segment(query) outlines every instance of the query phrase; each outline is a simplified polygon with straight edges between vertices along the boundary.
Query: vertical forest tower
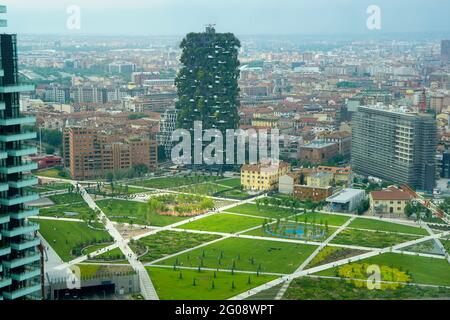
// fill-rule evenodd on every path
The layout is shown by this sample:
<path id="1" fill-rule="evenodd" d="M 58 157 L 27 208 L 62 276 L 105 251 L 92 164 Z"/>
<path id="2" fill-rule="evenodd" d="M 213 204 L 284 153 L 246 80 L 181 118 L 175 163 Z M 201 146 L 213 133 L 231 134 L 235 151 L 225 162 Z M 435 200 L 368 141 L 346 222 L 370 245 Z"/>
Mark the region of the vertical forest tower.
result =
<path id="1" fill-rule="evenodd" d="M 39 214 L 37 210 L 26 206 L 26 203 L 39 199 L 38 195 L 28 192 L 27 187 L 37 184 L 37 179 L 30 174 L 31 170 L 37 169 L 37 163 L 24 161 L 23 157 L 37 152 L 36 148 L 30 146 L 27 141 L 36 138 L 36 132 L 27 132 L 24 127 L 28 127 L 36 121 L 34 117 L 20 115 L 19 98 L 20 92 L 35 90 L 32 85 L 19 85 L 16 35 L 0 34 L 0 192 L 0 300 L 29 299 L 39 299 L 41 295 L 41 255 L 39 249 L 40 241 L 37 236 L 38 224 L 28 221 L 28 217 Z M 0 13 L 6 13 L 6 7 L 0 4 Z M 0 19 L 0 27 L 6 27 L 6 21 Z"/>

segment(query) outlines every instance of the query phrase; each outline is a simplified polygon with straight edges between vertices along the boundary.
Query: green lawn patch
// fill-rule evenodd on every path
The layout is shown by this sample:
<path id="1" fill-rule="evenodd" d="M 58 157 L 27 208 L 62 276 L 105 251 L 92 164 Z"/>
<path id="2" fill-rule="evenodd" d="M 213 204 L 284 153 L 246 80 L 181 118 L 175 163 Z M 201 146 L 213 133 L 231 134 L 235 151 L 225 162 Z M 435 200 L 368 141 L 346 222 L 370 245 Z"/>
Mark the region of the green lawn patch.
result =
<path id="1" fill-rule="evenodd" d="M 57 205 L 62 204 L 70 204 L 84 202 L 84 201 L 83 197 L 79 194 L 75 193 L 67 193 L 65 194 L 57 195 L 53 195 L 48 197 L 53 203 Z"/>
<path id="2" fill-rule="evenodd" d="M 198 246 L 198 245 L 218 239 L 221 236 L 205 234 L 197 234 L 185 232 L 163 231 L 156 234 L 140 239 L 140 240 L 131 242 L 130 245 L 134 251 L 147 253 L 140 258 L 141 261 L 146 262 L 150 262 L 181 251 Z"/>
<path id="3" fill-rule="evenodd" d="M 405 242 L 411 241 L 419 237 L 406 235 L 391 233 L 379 232 L 375 231 L 373 232 L 367 231 L 350 229 L 346 229 L 338 234 L 332 241 L 332 243 L 350 245 L 357 245 L 365 247 L 378 248 L 384 248 L 388 247 Z"/>
<path id="4" fill-rule="evenodd" d="M 424 235 L 428 235 L 428 232 L 424 229 L 417 227 L 409 226 L 388 222 L 370 219 L 360 218 L 356 218 L 348 227 L 355 228 L 384 231 L 404 233 L 411 234 Z"/>
<path id="5" fill-rule="evenodd" d="M 94 230 L 88 227 L 87 223 L 81 222 L 56 221 L 50 220 L 39 220 L 40 228 L 39 232 L 58 254 L 63 261 L 69 261 L 81 255 L 82 249 L 94 244 L 104 243 L 108 243 L 112 241 L 111 236 L 105 231 Z"/>
<path id="6" fill-rule="evenodd" d="M 113 275 L 121 275 L 130 274 L 134 273 L 134 272 L 131 266 L 114 266 L 106 265 L 84 264 L 79 264 L 75 265 L 80 269 L 80 274 L 82 279 L 89 279 L 99 277 L 107 277 Z"/>
<path id="7" fill-rule="evenodd" d="M 40 209 L 40 216 L 56 217 L 67 218 L 72 218 L 86 220 L 94 220 L 96 216 L 95 211 L 90 208 L 84 201 L 79 203 L 72 204 L 66 205 L 57 205 L 50 207 Z"/>
<path id="8" fill-rule="evenodd" d="M 328 223 L 328 225 L 336 226 L 340 226 L 342 225 L 350 219 L 350 217 L 339 215 L 328 214 L 322 213 L 313 212 L 309 212 L 298 216 L 298 221 L 301 222 L 305 222 L 305 218 L 308 223 L 320 223 L 322 220 L 322 223 Z"/>
<path id="9" fill-rule="evenodd" d="M 241 182 L 240 178 L 232 178 L 228 179 L 220 180 L 216 181 L 216 184 L 218 184 L 230 187 L 231 188 L 237 188 L 241 186 Z"/>
<path id="10" fill-rule="evenodd" d="M 292 216 L 300 211 L 295 211 L 291 209 L 287 209 L 283 208 L 268 206 L 259 206 L 259 207 L 255 204 L 244 204 L 232 208 L 227 210 L 228 212 L 235 213 L 264 217 L 271 218 L 286 218 Z"/>
<path id="11" fill-rule="evenodd" d="M 70 179 L 70 176 L 61 168 L 50 168 L 52 169 L 49 169 L 39 170 L 34 173 L 39 176 L 51 178 L 66 179 Z"/>
<path id="12" fill-rule="evenodd" d="M 303 277 L 294 280 L 289 287 L 283 298 L 285 300 L 373 300 L 377 299 L 386 300 L 419 299 L 446 298 L 450 297 L 450 289 L 440 288 L 429 288 L 413 286 L 406 286 L 392 290 L 368 290 L 366 287 L 358 288 L 353 284 L 335 279 L 330 279 Z"/>
<path id="13" fill-rule="evenodd" d="M 216 232 L 229 233 L 235 233 L 254 227 L 258 226 L 263 224 L 264 220 L 263 219 L 229 214 L 220 213 L 204 218 L 200 219 L 190 223 L 184 224 L 178 227 L 182 229 L 195 230 Z"/>
<path id="14" fill-rule="evenodd" d="M 156 178 L 142 181 L 133 182 L 135 185 L 149 188 L 164 189 L 176 188 L 177 187 L 196 184 L 219 179 L 219 177 L 213 176 L 175 176 L 173 177 Z"/>
<path id="15" fill-rule="evenodd" d="M 155 286 L 157 292 L 160 299 L 165 300 L 225 300 L 241 293 L 275 279 L 277 277 L 262 275 L 258 276 L 254 275 L 234 273 L 234 274 L 223 272 L 203 271 L 199 272 L 194 270 L 175 270 L 168 268 L 147 267 L 147 270 Z"/>
<path id="16" fill-rule="evenodd" d="M 450 265 L 447 260 L 402 254 L 390 253 L 387 253 L 359 261 L 359 263 L 364 263 L 382 265 L 393 267 L 406 272 L 411 278 L 412 283 L 436 285 L 450 286 Z M 317 275 L 337 276 L 337 268 L 333 268 L 317 273 Z"/>
<path id="17" fill-rule="evenodd" d="M 210 245 L 163 261 L 158 263 L 171 266 L 175 264 L 188 267 L 197 267 L 202 265 L 207 268 L 232 269 L 238 270 L 255 271 L 281 273 L 290 273 L 296 270 L 307 257 L 315 250 L 316 246 L 272 241 L 237 238 L 230 238 Z"/>
<path id="18" fill-rule="evenodd" d="M 186 219 L 186 217 L 178 217 L 158 214 L 156 211 L 152 211 L 147 203 L 134 201 L 111 199 L 106 199 L 95 202 L 110 219 L 117 222 L 148 225 L 161 227 L 169 225 Z"/>

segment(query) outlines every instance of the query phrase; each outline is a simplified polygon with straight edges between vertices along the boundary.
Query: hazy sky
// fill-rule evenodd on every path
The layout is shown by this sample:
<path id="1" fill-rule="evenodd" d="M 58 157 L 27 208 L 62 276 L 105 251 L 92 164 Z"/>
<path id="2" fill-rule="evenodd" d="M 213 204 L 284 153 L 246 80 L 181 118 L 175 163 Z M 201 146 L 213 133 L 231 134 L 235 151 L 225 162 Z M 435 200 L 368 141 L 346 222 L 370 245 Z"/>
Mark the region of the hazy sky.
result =
<path id="1" fill-rule="evenodd" d="M 8 32 L 23 33 L 68 33 L 164 35 L 178 35 L 203 29 L 203 25 L 212 22 L 217 24 L 218 31 L 228 31 L 243 35 L 248 34 L 307 34 L 362 33 L 369 32 L 366 26 L 367 15 L 366 10 L 369 5 L 378 5 L 381 9 L 381 30 L 371 32 L 450 32 L 450 0 L 444 0 L 0 0 L 0 3 L 7 5 Z M 81 27 L 79 31 L 68 30 L 66 26 L 68 16 L 66 12 L 68 5 L 78 5 L 81 10 Z"/>

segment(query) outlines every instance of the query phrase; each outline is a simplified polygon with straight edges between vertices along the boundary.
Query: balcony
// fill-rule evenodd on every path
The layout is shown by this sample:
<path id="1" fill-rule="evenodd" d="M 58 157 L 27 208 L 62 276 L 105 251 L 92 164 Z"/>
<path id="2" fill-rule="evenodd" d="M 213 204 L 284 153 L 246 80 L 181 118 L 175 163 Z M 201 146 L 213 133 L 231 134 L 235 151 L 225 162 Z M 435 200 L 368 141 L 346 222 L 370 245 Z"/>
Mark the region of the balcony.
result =
<path id="1" fill-rule="evenodd" d="M 26 177 L 23 179 L 16 181 L 10 181 L 8 182 L 9 186 L 10 187 L 18 189 L 19 188 L 23 188 L 32 186 L 38 184 L 38 178 L 33 176 L 29 176 L 31 177 Z"/>
<path id="2" fill-rule="evenodd" d="M 6 159 L 8 157 L 8 153 L 5 151 L 0 151 L 0 160 L 2 159 Z"/>
<path id="3" fill-rule="evenodd" d="M 14 84 L 12 85 L 8 85 L 0 86 L 0 93 L 13 93 L 28 92 L 36 90 L 34 85 L 26 84 Z"/>
<path id="4" fill-rule="evenodd" d="M 25 156 L 35 154 L 37 153 L 37 148 L 35 147 L 25 147 L 20 149 L 14 150 L 7 150 L 6 152 L 8 156 L 18 157 L 21 156 Z"/>
<path id="5" fill-rule="evenodd" d="M 12 284 L 12 280 L 7 278 L 0 278 L 0 288 L 2 288 L 8 286 Z"/>
<path id="6" fill-rule="evenodd" d="M 39 224 L 28 222 L 21 226 L 20 226 L 10 230 L 2 230 L 1 233 L 4 237 L 8 237 L 10 238 L 15 237 L 21 235 L 28 234 L 39 230 Z"/>
<path id="7" fill-rule="evenodd" d="M 33 116 L 24 116 L 26 117 L 21 117 L 6 119 L 0 119 L 0 125 L 5 126 L 19 125 L 26 124 L 31 124 L 36 122 L 36 118 Z"/>
<path id="8" fill-rule="evenodd" d="M 2 264 L 9 269 L 13 269 L 19 267 L 30 264 L 34 262 L 40 261 L 40 257 L 41 258 L 39 253 L 34 253 L 29 255 L 11 260 L 12 261 L 3 261 Z"/>
<path id="9" fill-rule="evenodd" d="M 38 168 L 38 164 L 34 162 L 25 162 L 21 164 L 4 167 L 0 167 L 0 173 L 7 174 L 12 174 L 17 173 L 30 171 L 35 170 Z"/>
<path id="10" fill-rule="evenodd" d="M 11 247 L 1 247 L 0 250 L 0 257 L 3 256 L 7 255 L 11 253 Z"/>
<path id="11" fill-rule="evenodd" d="M 0 102 L 0 110 L 5 110 L 6 108 L 5 102 Z M 2 70 L 0 70 L 0 78 L 2 76 L 1 73 L 2 72 L 4 71 Z"/>
<path id="12" fill-rule="evenodd" d="M 0 137 L 0 142 L 11 142 L 29 140 L 34 139 L 37 137 L 37 133 L 35 132 L 23 132 L 25 133 L 7 134 L 1 134 Z"/>
<path id="13" fill-rule="evenodd" d="M 38 246 L 39 244 L 40 246 L 40 239 L 38 238 L 37 238 L 30 240 L 26 240 L 16 243 L 12 243 L 10 244 L 11 248 L 12 249 L 16 251 L 21 251 Z"/>
<path id="14" fill-rule="evenodd" d="M 16 281 L 24 281 L 41 275 L 41 271 L 40 268 L 34 268 L 30 270 L 19 274 L 20 273 L 13 273 L 11 274 L 11 278 Z"/>
<path id="15" fill-rule="evenodd" d="M 10 216 L 7 214 L 0 214 L 0 224 L 8 223 L 10 220 Z"/>
<path id="16" fill-rule="evenodd" d="M 4 5 L 0 5 L 0 13 L 7 13 L 7 7 Z"/>
<path id="17" fill-rule="evenodd" d="M 4 292 L 3 295 L 5 299 L 14 300 L 31 294 L 41 290 L 41 286 L 40 284 L 36 284 L 34 285 L 16 290 L 11 292 Z"/>
<path id="18" fill-rule="evenodd" d="M 4 183 L 0 183 L 0 192 L 8 191 L 9 189 L 9 185 Z"/>
<path id="19" fill-rule="evenodd" d="M 32 216 L 36 216 L 39 215 L 39 209 L 33 208 L 27 208 L 24 210 L 20 211 L 16 213 L 10 213 L 10 217 L 13 219 L 18 220 L 24 219 Z"/>
<path id="20" fill-rule="evenodd" d="M 22 195 L 18 195 L 8 198 L 4 198 L 0 199 L 0 204 L 7 206 L 12 206 L 20 204 L 22 204 L 38 200 L 40 196 L 36 193 L 26 193 Z"/>

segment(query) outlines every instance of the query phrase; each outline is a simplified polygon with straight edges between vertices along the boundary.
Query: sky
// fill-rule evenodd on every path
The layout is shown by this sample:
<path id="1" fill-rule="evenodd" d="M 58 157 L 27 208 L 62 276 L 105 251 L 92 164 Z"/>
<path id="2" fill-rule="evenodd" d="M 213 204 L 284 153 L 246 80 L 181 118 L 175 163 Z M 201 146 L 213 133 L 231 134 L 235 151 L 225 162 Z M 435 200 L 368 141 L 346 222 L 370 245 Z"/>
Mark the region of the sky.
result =
<path id="1" fill-rule="evenodd" d="M 180 35 L 192 31 L 201 31 L 207 23 L 215 23 L 219 32 L 232 32 L 239 35 L 342 34 L 387 33 L 450 32 L 450 0 L 444 0 L 0 0 L 8 9 L 6 16 L 8 23 L 7 32 L 34 34 L 59 34 L 66 33 L 116 35 Z M 370 5 L 376 5 L 380 8 L 381 18 L 381 30 L 368 30 L 366 23 L 369 15 L 366 11 Z M 67 8 L 72 5 L 80 7 L 80 29 L 67 29 L 68 12 Z"/>

